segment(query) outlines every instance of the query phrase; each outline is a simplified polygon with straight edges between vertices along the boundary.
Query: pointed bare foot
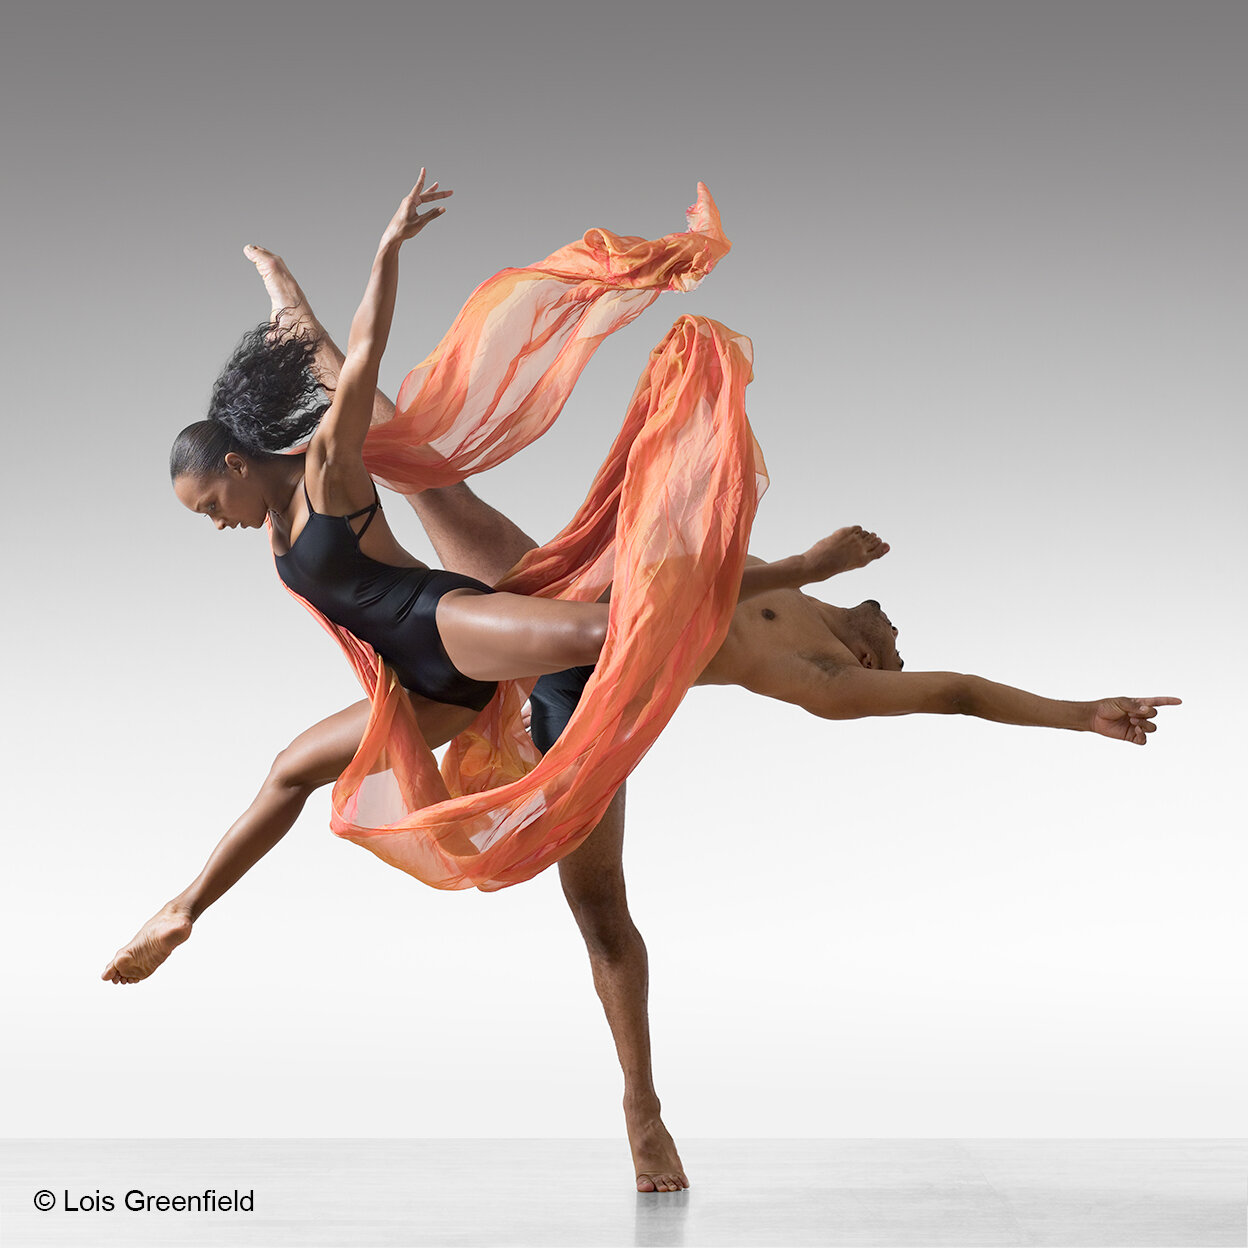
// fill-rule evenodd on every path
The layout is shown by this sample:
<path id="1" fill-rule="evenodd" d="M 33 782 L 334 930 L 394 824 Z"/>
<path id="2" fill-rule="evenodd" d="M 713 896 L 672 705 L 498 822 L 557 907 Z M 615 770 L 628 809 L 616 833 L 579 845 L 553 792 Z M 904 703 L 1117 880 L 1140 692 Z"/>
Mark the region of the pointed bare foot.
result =
<path id="1" fill-rule="evenodd" d="M 815 544 L 804 556 L 807 566 L 806 583 L 825 580 L 834 575 L 863 567 L 887 554 L 891 547 L 874 533 L 866 531 L 860 526 L 850 526 L 839 530 Z"/>
<path id="2" fill-rule="evenodd" d="M 188 915 L 167 905 L 143 926 L 133 939 L 117 953 L 102 973 L 101 978 L 114 983 L 134 983 L 151 975 L 178 945 L 186 941 L 191 933 L 192 921 Z"/>
<path id="3" fill-rule="evenodd" d="M 636 1190 L 643 1193 L 680 1191 L 689 1187 L 690 1183 L 684 1172 L 674 1140 L 659 1117 L 658 1107 L 654 1106 L 651 1110 L 631 1113 L 626 1109 L 626 1122 L 636 1175 Z"/>
<path id="4" fill-rule="evenodd" d="M 255 265 L 271 300 L 271 321 L 285 328 L 293 328 L 301 322 L 314 330 L 321 328 L 312 313 L 306 297 L 281 257 L 257 245 L 249 244 L 243 248 L 244 255 Z"/>

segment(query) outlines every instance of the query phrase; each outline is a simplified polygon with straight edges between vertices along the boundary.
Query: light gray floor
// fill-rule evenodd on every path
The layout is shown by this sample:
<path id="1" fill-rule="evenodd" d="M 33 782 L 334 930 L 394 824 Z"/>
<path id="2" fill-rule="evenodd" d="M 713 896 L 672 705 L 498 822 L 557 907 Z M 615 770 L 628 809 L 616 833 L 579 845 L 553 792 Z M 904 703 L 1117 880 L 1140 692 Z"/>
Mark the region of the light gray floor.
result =
<path id="1" fill-rule="evenodd" d="M 793 1245 L 1032 1245 L 1212 1248 L 1247 1244 L 1248 1140 L 758 1140 L 685 1142 L 681 1152 L 695 1187 L 686 1193 L 639 1195 L 631 1191 L 628 1153 L 620 1142 L 591 1140 L 305 1140 L 67 1141 L 0 1141 L 0 1246 L 11 1248 L 51 1245 L 325 1245 L 541 1245 Z M 127 1190 L 170 1195 L 202 1192 L 254 1191 L 254 1212 L 128 1212 L 122 1203 Z M 81 1208 L 96 1193 L 115 1201 L 112 1212 Z M 41 1213 L 33 1202 L 41 1189 L 52 1193 L 56 1207 Z"/>

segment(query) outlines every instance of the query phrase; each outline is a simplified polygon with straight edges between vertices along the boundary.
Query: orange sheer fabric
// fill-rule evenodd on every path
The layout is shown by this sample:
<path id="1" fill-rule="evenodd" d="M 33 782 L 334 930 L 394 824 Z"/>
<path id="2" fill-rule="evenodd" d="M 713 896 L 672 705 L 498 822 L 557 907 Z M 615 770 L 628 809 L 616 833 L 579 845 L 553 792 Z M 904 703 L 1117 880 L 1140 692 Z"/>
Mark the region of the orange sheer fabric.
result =
<path id="1" fill-rule="evenodd" d="M 731 248 L 706 185 L 698 183 L 698 201 L 687 212 L 688 230 L 652 241 L 597 229 L 531 266 L 503 270 L 477 287 L 436 349 L 406 377 L 397 396 L 395 418 L 372 428 L 364 449 L 365 463 L 376 479 L 403 494 L 454 483 L 501 463 L 544 433 L 556 419 L 585 365 L 605 336 L 631 322 L 666 290 L 691 291 Z"/>
<path id="2" fill-rule="evenodd" d="M 361 748 L 333 788 L 331 829 L 434 887 L 494 890 L 528 879 L 576 847 L 598 822 L 616 790 L 656 738 L 692 682 L 722 642 L 735 606 L 752 520 L 766 480 L 762 458 L 745 416 L 744 391 L 751 377 L 750 341 L 711 320 L 683 316 L 650 355 L 620 432 L 576 517 L 554 540 L 527 555 L 498 588 L 528 594 L 593 602 L 612 585 L 608 638 L 577 712 L 555 746 L 540 760 L 519 719 L 530 682 L 502 682 L 493 701 L 448 748 L 440 770 L 419 730 L 405 691 L 373 650 L 302 600 L 346 652 L 373 705 Z M 602 337 L 635 317 L 663 289 L 688 289 L 728 250 L 713 203 L 702 185 L 687 232 L 651 242 L 594 231 L 536 266 L 502 272 L 478 288 L 439 347 L 404 382 L 395 419 L 370 431 L 364 458 L 375 478 L 404 493 L 451 483 L 501 461 L 541 434 L 557 416 L 580 370 Z"/>

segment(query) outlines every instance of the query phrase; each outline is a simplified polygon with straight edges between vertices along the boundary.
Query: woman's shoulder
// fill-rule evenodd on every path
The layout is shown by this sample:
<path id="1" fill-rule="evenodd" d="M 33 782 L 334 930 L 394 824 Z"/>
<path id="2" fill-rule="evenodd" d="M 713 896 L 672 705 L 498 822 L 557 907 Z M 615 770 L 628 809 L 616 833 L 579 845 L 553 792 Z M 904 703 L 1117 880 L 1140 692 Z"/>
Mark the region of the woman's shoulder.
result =
<path id="1" fill-rule="evenodd" d="M 353 462 L 338 461 L 309 447 L 305 464 L 304 487 L 313 508 L 318 512 L 334 515 L 343 515 L 369 506 L 378 500 L 376 484 L 361 459 L 352 456 Z"/>

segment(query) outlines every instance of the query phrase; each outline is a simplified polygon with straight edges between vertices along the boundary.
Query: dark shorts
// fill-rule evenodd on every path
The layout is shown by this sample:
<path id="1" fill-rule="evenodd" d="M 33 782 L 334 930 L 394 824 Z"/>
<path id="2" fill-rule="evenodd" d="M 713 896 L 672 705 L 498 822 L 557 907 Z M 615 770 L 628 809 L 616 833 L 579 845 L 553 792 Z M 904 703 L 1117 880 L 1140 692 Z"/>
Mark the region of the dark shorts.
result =
<path id="1" fill-rule="evenodd" d="M 586 684 L 594 670 L 594 666 L 582 666 L 543 676 L 536 683 L 530 695 L 530 732 L 534 742 L 542 753 L 547 752 L 565 729 L 578 704 Z"/>

